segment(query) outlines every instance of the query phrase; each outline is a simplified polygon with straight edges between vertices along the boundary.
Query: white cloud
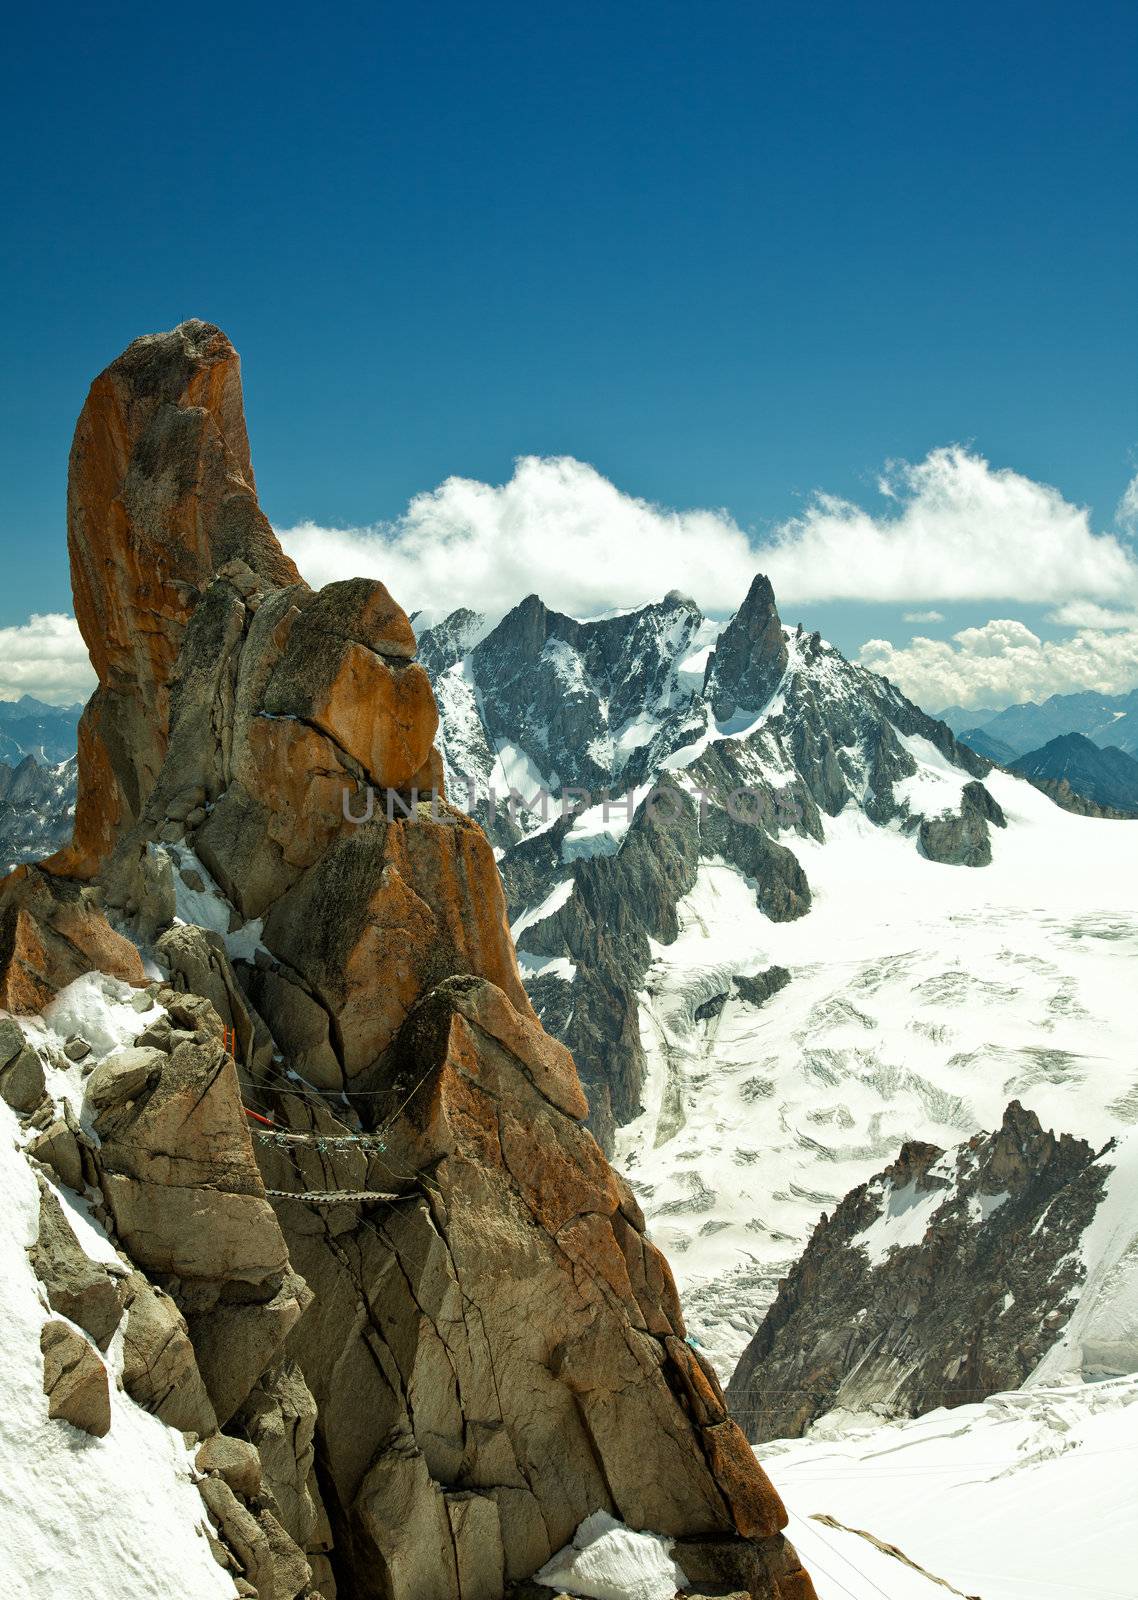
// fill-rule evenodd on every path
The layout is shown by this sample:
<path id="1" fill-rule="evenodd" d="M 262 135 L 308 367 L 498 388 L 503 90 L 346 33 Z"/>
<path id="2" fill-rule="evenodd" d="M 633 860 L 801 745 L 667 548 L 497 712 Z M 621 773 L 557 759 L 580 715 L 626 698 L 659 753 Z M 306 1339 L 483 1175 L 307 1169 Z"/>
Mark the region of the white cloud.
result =
<path id="1" fill-rule="evenodd" d="M 944 615 L 936 610 L 904 612 L 903 621 L 912 624 L 933 624 L 945 621 Z"/>
<path id="2" fill-rule="evenodd" d="M 1138 534 L 1138 474 L 1131 478 L 1116 510 L 1115 520 L 1118 527 L 1129 534 Z"/>
<path id="3" fill-rule="evenodd" d="M 998 705 L 1045 698 L 1052 694 L 1091 690 L 1103 693 L 1123 693 L 1138 684 L 1138 626 L 1109 629 L 1085 627 L 1068 638 L 1045 642 L 1019 620 L 995 618 L 981 627 L 965 628 L 946 641 L 917 637 L 901 648 L 881 639 L 868 641 L 859 652 L 860 663 L 891 678 L 908 696 L 932 710 L 948 704 Z"/>
<path id="4" fill-rule="evenodd" d="M 876 514 L 830 494 L 816 493 L 803 512 L 762 541 L 752 541 L 725 510 L 672 511 L 623 493 L 593 468 L 572 458 L 521 457 L 509 482 L 496 486 L 457 477 L 414 499 L 397 522 L 367 528 L 327 529 L 309 521 L 279 532 L 286 548 L 314 585 L 358 573 L 381 577 L 404 606 L 438 615 L 461 605 L 499 613 L 534 590 L 550 605 L 580 616 L 658 598 L 672 586 L 689 592 L 712 614 L 734 611 L 756 570 L 767 572 L 783 605 L 839 599 L 908 602 L 1012 599 L 1057 604 L 1079 598 L 1138 603 L 1138 563 L 1117 536 L 1093 532 L 1086 510 L 1068 503 L 1059 492 L 956 446 L 932 451 L 922 463 L 893 465 L 879 485 L 885 503 Z"/>
<path id="5" fill-rule="evenodd" d="M 462 605 L 492 613 L 501 613 L 533 591 L 553 607 L 581 616 L 657 599 L 674 586 L 693 593 L 708 609 L 730 612 L 738 606 L 756 570 L 756 557 L 745 535 L 723 511 L 673 512 L 621 492 L 592 467 L 571 458 L 522 458 L 517 461 L 513 477 L 501 487 L 452 476 L 432 492 L 416 496 L 398 523 L 361 529 L 325 529 L 311 523 L 278 531 L 283 545 L 313 585 L 356 574 L 380 577 L 405 608 L 441 615 Z"/>
<path id="6" fill-rule="evenodd" d="M 1092 601 L 1080 600 L 1069 602 L 1058 607 L 1047 615 L 1047 621 L 1059 625 L 1080 628 L 1109 630 L 1138 628 L 1138 610 L 1119 610 L 1104 606 Z"/>
<path id="7" fill-rule="evenodd" d="M 49 703 L 68 704 L 86 700 L 95 685 L 96 678 L 74 616 L 52 613 L 33 615 L 23 624 L 0 628 L 0 699 L 15 699 L 24 694 L 30 694 Z"/>
<path id="8" fill-rule="evenodd" d="M 1138 599 L 1138 563 L 1115 535 L 1094 533 L 1086 510 L 1072 505 L 1055 489 L 1008 469 L 993 469 L 986 460 L 957 446 L 933 450 L 922 463 L 894 465 L 884 485 L 890 491 L 890 514 L 876 517 L 853 503 L 819 493 L 802 516 L 786 524 L 766 565 L 776 588 L 799 599 L 871 599 L 880 601 L 1017 599 L 1024 602 L 1061 602 L 1075 596 Z"/>

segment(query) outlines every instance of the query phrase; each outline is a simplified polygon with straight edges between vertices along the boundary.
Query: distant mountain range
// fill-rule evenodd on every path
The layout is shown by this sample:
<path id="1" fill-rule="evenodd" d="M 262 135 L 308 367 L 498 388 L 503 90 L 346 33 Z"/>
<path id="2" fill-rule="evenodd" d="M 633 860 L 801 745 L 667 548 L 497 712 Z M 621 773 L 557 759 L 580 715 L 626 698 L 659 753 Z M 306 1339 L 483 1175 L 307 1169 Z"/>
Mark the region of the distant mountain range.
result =
<path id="1" fill-rule="evenodd" d="M 39 859 L 60 848 L 71 836 L 75 807 L 77 758 L 73 755 L 67 760 L 44 767 L 29 753 L 13 767 L 0 760 L 0 877 L 20 863 Z"/>
<path id="2" fill-rule="evenodd" d="M 1051 740 L 1043 747 L 1007 763 L 1011 771 L 1021 774 L 1070 811 L 1078 808 L 1070 803 L 1070 797 L 1078 797 L 1096 806 L 1124 815 L 1138 815 L 1138 760 L 1115 747 L 1102 748 L 1080 733 L 1068 733 Z"/>
<path id="3" fill-rule="evenodd" d="M 935 714 L 970 745 L 993 759 L 1004 759 L 993 755 L 977 738 L 980 733 L 1011 752 L 1013 757 L 1027 754 L 1068 733 L 1079 733 L 1100 747 L 1113 746 L 1130 755 L 1138 754 L 1138 688 L 1121 695 L 1105 695 L 1090 691 L 1064 695 L 1054 695 L 1040 703 L 1024 702 L 997 712 L 987 708 L 947 707 Z"/>
<path id="4" fill-rule="evenodd" d="M 83 707 L 79 704 L 61 707 L 48 704 L 30 695 L 25 695 L 14 701 L 0 700 L 0 762 L 14 767 L 30 754 L 42 765 L 53 766 L 75 755 L 78 723 Z"/>

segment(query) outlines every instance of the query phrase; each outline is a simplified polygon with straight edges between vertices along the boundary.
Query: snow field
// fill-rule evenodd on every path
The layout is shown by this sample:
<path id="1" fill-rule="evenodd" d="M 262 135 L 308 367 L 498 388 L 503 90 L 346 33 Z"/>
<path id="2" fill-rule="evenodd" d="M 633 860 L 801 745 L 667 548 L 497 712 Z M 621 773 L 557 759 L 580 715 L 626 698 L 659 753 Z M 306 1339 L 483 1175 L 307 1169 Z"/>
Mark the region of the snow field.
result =
<path id="1" fill-rule="evenodd" d="M 988 784 L 1009 817 L 1007 830 L 993 829 L 993 863 L 981 869 L 942 866 L 918 855 L 912 836 L 874 825 L 852 807 L 826 823 L 825 843 L 787 837 L 810 878 L 814 907 L 795 923 L 772 923 L 759 911 L 744 876 L 725 863 L 703 863 L 694 890 L 680 903 L 681 933 L 673 945 L 657 947 L 641 998 L 641 1032 L 649 1061 L 642 1115 L 618 1134 L 617 1161 L 635 1187 L 653 1236 L 671 1258 L 692 1330 L 726 1377 L 773 1295 L 777 1277 L 800 1252 L 821 1212 L 894 1160 L 904 1140 L 917 1138 L 948 1147 L 999 1124 L 1008 1101 L 1017 1097 L 1048 1126 L 1101 1143 L 1138 1122 L 1138 1061 L 1134 1056 L 1132 999 L 1138 953 L 1138 825 L 1070 816 L 1024 782 L 993 772 Z M 790 969 L 792 983 L 757 1010 L 739 997 L 730 980 L 773 964 Z M 726 993 L 718 1015 L 696 1021 L 696 1008 Z"/>
<path id="2" fill-rule="evenodd" d="M 820 1420 L 805 1439 L 762 1445 L 762 1460 L 792 1515 L 787 1531 L 813 1578 L 820 1600 L 943 1600 L 948 1592 L 856 1534 L 814 1520 L 819 1513 L 898 1547 L 912 1561 L 963 1595 L 1002 1600 L 1133 1600 L 1138 1593 L 1138 1508 L 1133 1467 L 1138 1451 L 1138 1378 L 1132 1376 L 1095 1384 L 1067 1383 L 995 1396 L 980 1405 L 935 1411 L 917 1420 L 887 1423 L 836 1413 Z"/>

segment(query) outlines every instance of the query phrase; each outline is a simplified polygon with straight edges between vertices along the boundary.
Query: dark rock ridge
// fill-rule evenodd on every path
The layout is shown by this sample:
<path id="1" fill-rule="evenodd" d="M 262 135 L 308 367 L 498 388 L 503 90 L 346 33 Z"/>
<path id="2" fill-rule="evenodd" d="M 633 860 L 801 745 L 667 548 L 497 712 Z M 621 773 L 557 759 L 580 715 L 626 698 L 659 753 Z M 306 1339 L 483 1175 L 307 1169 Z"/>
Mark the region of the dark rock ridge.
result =
<path id="1" fill-rule="evenodd" d="M 783 628 L 768 579 L 757 574 L 738 613 L 723 629 L 708 621 L 689 598 L 676 593 L 634 612 L 583 623 L 560 615 L 531 595 L 488 632 L 485 619 L 465 610 L 420 633 L 421 659 L 432 677 L 440 709 L 439 741 L 450 796 L 481 819 L 496 844 L 528 993 L 543 1022 L 573 1050 L 590 1103 L 590 1125 L 608 1150 L 616 1128 L 639 1113 L 645 1059 L 638 1018 L 651 940 L 669 944 L 679 932 L 677 902 L 694 887 L 701 861 L 725 860 L 749 880 L 758 906 L 774 921 L 798 917 L 810 908 L 810 883 L 794 852 L 795 839 L 823 836 L 823 819 L 856 805 L 875 822 L 918 835 L 922 853 L 940 861 L 976 866 L 990 858 L 989 827 L 1003 819 L 981 781 L 991 767 L 881 678 L 849 663 L 816 634 Z M 897 786 L 918 772 L 913 740 L 926 740 L 934 757 L 959 769 L 963 785 L 959 811 L 926 819 Z M 613 816 L 622 817 L 629 789 L 641 800 L 652 783 L 660 785 L 659 815 L 605 831 L 599 805 L 611 793 Z M 542 815 L 536 794 L 542 783 L 565 800 Z M 593 804 L 588 827 L 570 813 L 588 806 L 582 787 Z M 511 785 L 521 798 L 511 817 L 504 803 Z M 493 784 L 499 801 L 492 816 L 485 797 Z"/>
<path id="2" fill-rule="evenodd" d="M 1039 749 L 1018 757 L 1009 763 L 1010 770 L 1026 778 L 1066 809 L 1090 815 L 1138 816 L 1138 760 L 1115 746 L 1101 747 L 1080 733 L 1071 732 L 1054 739 Z"/>
<path id="3" fill-rule="evenodd" d="M 819 1416 L 837 1408 L 913 1417 L 941 1406 L 957 1406 L 1021 1384 L 1060 1335 L 1076 1305 L 1083 1271 L 1077 1245 L 1096 1213 L 1110 1170 L 1110 1146 L 1097 1155 L 1084 1141 L 1044 1131 L 1035 1115 L 1013 1100 L 999 1129 L 946 1152 L 919 1142 L 904 1145 L 895 1164 L 845 1197 L 832 1216 L 822 1219 L 740 1361 L 727 1390 L 731 1412 L 753 1441 L 801 1435 Z"/>
<path id="4" fill-rule="evenodd" d="M 137 1402 L 200 1437 L 199 1484 L 217 1558 L 259 1600 L 495 1600 L 526 1582 L 595 1510 L 670 1535 L 692 1586 L 775 1600 L 810 1600 L 814 1590 L 781 1532 L 787 1514 L 727 1410 L 715 1375 L 688 1343 L 669 1266 L 648 1240 L 637 1204 L 584 1126 L 587 1106 L 569 1050 L 542 1030 L 520 981 L 491 847 L 476 822 L 442 800 L 436 814 L 413 791 L 442 785 L 434 702 L 408 620 L 379 582 L 358 580 L 311 592 L 282 557 L 256 503 L 233 350 L 219 330 L 198 322 L 134 345 L 93 386 L 72 450 L 70 541 L 78 612 L 95 633 L 100 687 L 84 718 L 76 840 L 42 868 L 21 867 L 0 884 L 0 1004 L 35 1013 L 77 975 L 109 972 L 135 986 L 141 1020 L 132 1044 L 100 1059 L 78 1037 L 43 1046 L 58 1069 L 86 1075 L 83 1121 L 45 1092 L 44 1063 L 13 1020 L 0 1033 L 0 1089 L 31 1121 L 33 1157 L 62 1182 L 80 1183 L 118 1244 L 122 1272 L 74 1261 L 47 1202 L 35 1256 L 46 1290 L 101 1337 L 125 1316 L 123 1385 Z M 54 1342 L 43 1354 L 52 1414 L 101 1427 L 96 1346 L 84 1344 L 83 1370 Z M 620 867 L 646 895 L 662 874 L 683 883 L 693 848 L 650 838 L 630 848 Z M 405 809 L 356 824 L 369 785 L 403 795 Z M 774 904 L 802 892 L 790 860 L 761 887 Z M 547 637 L 548 617 L 529 606 L 523 633 Z M 637 959 L 639 928 L 618 933 Z M 147 981 L 139 948 L 164 976 Z"/>

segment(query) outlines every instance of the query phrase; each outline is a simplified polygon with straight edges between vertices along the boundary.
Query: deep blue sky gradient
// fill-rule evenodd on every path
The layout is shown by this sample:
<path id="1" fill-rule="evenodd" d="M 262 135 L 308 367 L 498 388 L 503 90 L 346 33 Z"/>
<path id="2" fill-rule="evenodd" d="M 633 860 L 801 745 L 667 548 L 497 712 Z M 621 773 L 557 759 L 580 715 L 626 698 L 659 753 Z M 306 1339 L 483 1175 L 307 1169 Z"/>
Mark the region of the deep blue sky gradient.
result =
<path id="1" fill-rule="evenodd" d="M 411 495 L 455 472 L 501 482 L 519 453 L 570 453 L 592 462 L 624 489 L 675 505 L 725 505 L 748 527 L 787 516 L 815 486 L 862 498 L 883 461 L 959 440 L 1092 506 L 1105 527 L 1138 447 L 1138 70 L 1138 11 L 1120 0 L 980 4 L 630 3 L 206 4 L 30 8 L 9 16 L 3 96 L 5 376 L 0 392 L 0 625 L 69 605 L 63 530 L 69 437 L 89 379 L 133 337 L 196 314 L 221 323 L 241 350 L 261 499 L 273 520 L 357 524 L 397 515 Z"/>

